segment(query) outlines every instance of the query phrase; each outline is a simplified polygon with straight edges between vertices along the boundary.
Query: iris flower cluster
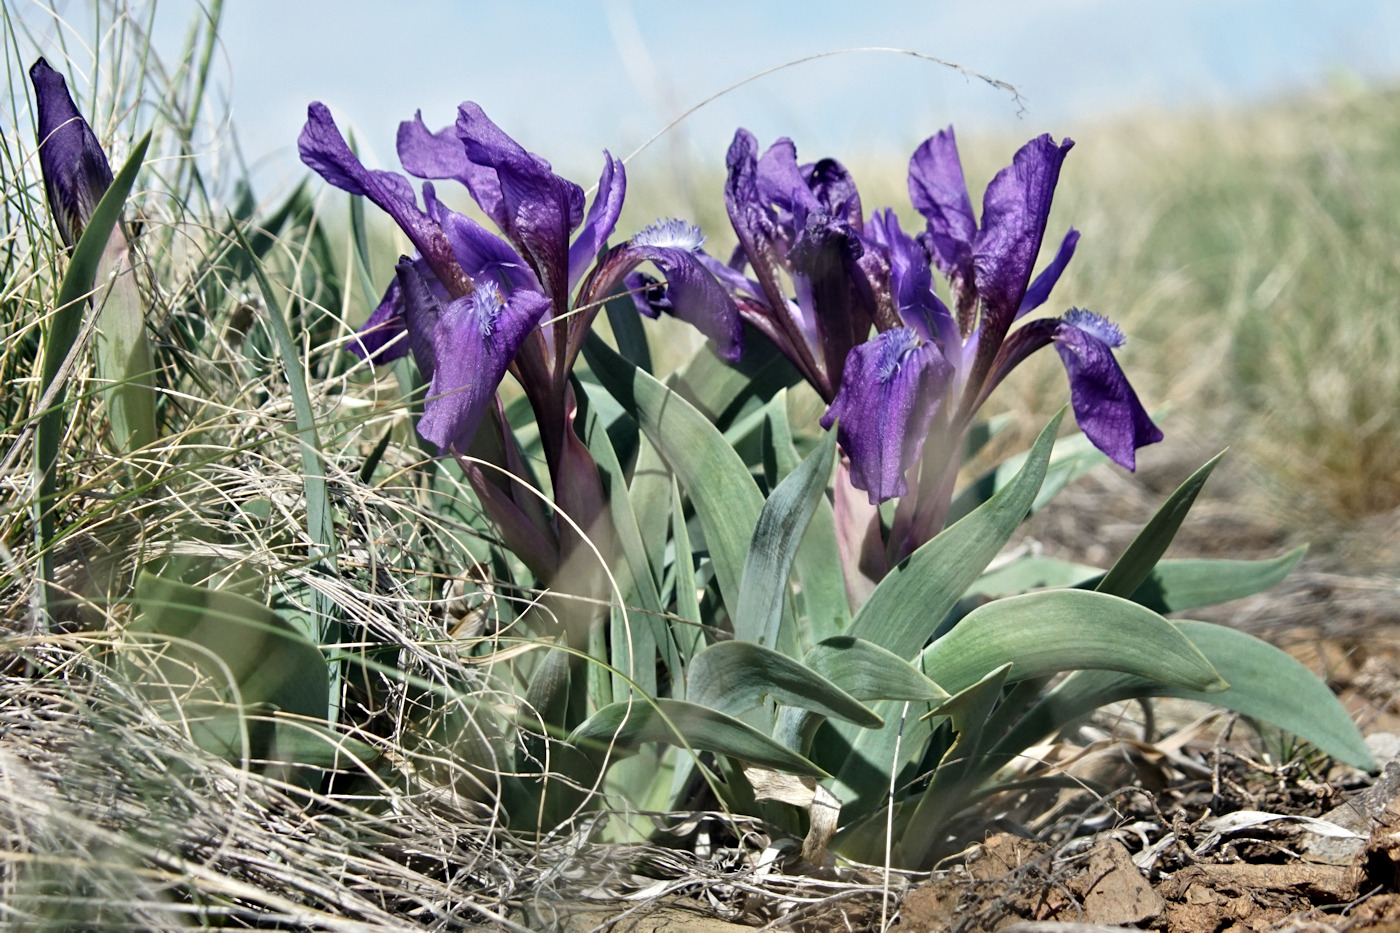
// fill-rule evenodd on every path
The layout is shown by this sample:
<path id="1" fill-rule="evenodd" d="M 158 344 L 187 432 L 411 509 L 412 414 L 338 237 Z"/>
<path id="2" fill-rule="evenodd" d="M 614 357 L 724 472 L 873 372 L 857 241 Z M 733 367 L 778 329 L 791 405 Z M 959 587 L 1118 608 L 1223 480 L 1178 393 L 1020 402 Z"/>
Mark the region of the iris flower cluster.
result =
<path id="1" fill-rule="evenodd" d="M 1042 136 L 1024 145 L 986 188 L 980 224 L 967 190 L 951 127 L 922 143 L 910 160 L 908 182 L 911 201 L 926 223 L 917 236 L 904 232 L 892 210 L 875 211 L 866 219 L 855 183 L 847 170 L 832 158 L 800 165 L 792 141 L 782 138 L 761 154 L 754 136 L 741 128 L 729 149 L 725 204 L 740 244 L 727 264 L 701 256 L 734 297 L 743 318 L 778 346 L 829 406 L 821 424 L 836 427 L 850 481 L 874 504 L 899 496 L 891 557 L 897 558 L 937 532 L 944 518 L 957 465 L 952 456 L 976 412 L 1011 370 L 1039 348 L 1054 344 L 1067 369 L 1074 412 L 1085 435 L 1116 463 L 1133 470 L 1136 449 L 1162 439 L 1111 352 L 1124 342 L 1119 328 L 1095 313 L 1074 309 L 1057 318 L 1037 318 L 1012 328 L 1045 302 L 1074 251 L 1080 234 L 1070 229 L 1049 265 L 1032 280 L 1062 162 L 1073 143 Z M 933 267 L 949 282 L 951 308 L 934 292 Z"/>
<path id="2" fill-rule="evenodd" d="M 298 144 L 302 160 L 335 187 L 371 200 L 397 222 L 417 251 L 401 259 L 383 299 L 350 348 L 362 357 L 382 363 L 411 352 L 429 387 L 417 430 L 445 454 L 467 455 L 484 420 L 494 412 L 493 438 L 505 448 L 499 464 L 517 476 L 525 475 L 500 412 L 497 390 L 508 370 L 516 376 L 534 410 L 558 505 L 585 528 L 605 519 L 595 464 L 573 430 L 576 404 L 568 377 L 600 306 L 642 262 L 652 262 L 667 278 L 661 299 L 678 317 L 698 323 L 732 359 L 738 359 L 741 325 L 735 303 L 700 264 L 698 231 L 678 222 L 658 223 L 615 247 L 607 248 L 625 197 L 626 181 L 624 165 L 606 152 L 596 195 L 586 211 L 584 189 L 554 173 L 546 160 L 527 151 L 489 119 L 480 106 L 469 101 L 459 107 L 456 123 L 434 133 L 419 116 L 400 124 L 396 146 L 404 171 L 423 180 L 421 208 L 413 185 L 399 173 L 367 169 L 351 151 L 324 104 L 312 103 Z M 562 531 L 529 516 L 539 511 L 520 491 L 504 492 L 465 457 L 467 473 L 514 550 L 542 576 L 552 579 L 563 551 L 553 536 Z M 432 181 L 459 181 L 498 230 L 496 234 L 438 200 Z"/>
<path id="3" fill-rule="evenodd" d="M 910 161 L 908 186 L 925 229 L 911 236 L 889 208 L 866 216 L 852 175 L 833 158 L 801 165 L 791 140 L 781 139 L 762 153 L 752 133 L 738 130 L 727 157 L 726 207 L 740 244 L 727 264 L 705 253 L 699 229 L 678 220 L 662 221 L 608 250 L 625 193 L 625 168 L 607 153 L 597 192 L 585 214 L 585 193 L 504 133 L 474 102 L 461 104 L 455 125 L 432 133 L 419 116 L 400 125 L 397 150 L 405 171 L 422 179 L 423 207 L 403 175 L 366 169 L 348 147 L 324 105 L 312 103 L 299 148 L 304 161 L 335 186 L 370 199 L 394 218 L 418 251 L 400 261 L 395 279 L 351 349 L 379 362 L 411 352 L 430 385 L 418 431 L 445 453 L 464 454 L 495 403 L 497 387 L 508 370 L 516 375 L 534 409 L 558 499 L 577 475 L 569 467 L 593 464 L 571 429 L 575 405 L 567 379 L 595 314 L 604 299 L 625 287 L 645 314 L 669 313 L 698 327 L 731 362 L 740 358 L 745 321 L 779 348 L 828 405 L 822 426 L 837 429 L 848 481 L 874 504 L 899 497 L 887 555 L 895 560 L 937 533 L 947 513 L 960 439 L 991 392 L 1022 359 L 1053 343 L 1068 370 L 1074 412 L 1086 436 L 1115 462 L 1132 470 L 1137 448 L 1162 439 L 1112 355 L 1124 340 L 1116 325 L 1093 313 L 1075 308 L 1058 317 L 1021 320 L 1044 304 L 1073 253 L 1080 234 L 1070 229 L 1047 268 L 1032 279 L 1062 162 L 1073 144 L 1042 136 L 1024 145 L 987 187 L 979 223 L 966 186 L 951 128 L 921 144 Z M 500 233 L 493 233 L 438 201 L 432 181 L 459 180 Z M 933 268 L 948 282 L 948 305 L 935 293 Z M 636 271 L 646 261 L 661 270 L 662 282 Z"/>

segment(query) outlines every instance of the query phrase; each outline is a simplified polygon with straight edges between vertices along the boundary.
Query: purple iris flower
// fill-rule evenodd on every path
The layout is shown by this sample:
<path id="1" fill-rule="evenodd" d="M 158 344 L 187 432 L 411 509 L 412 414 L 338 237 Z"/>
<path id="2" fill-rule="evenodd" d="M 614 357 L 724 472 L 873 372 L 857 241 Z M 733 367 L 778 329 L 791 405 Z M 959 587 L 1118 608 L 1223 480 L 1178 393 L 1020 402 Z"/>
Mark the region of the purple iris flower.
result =
<path id="1" fill-rule="evenodd" d="M 740 244 L 726 271 L 710 260 L 708 264 L 733 292 L 743 318 L 775 343 L 829 404 L 835 397 L 849 351 L 867 338 L 873 322 L 883 329 L 900 325 L 877 300 L 880 291 L 858 288 L 855 283 L 867 275 L 860 199 L 852 178 L 840 163 L 830 159 L 799 165 L 792 141 L 782 138 L 760 156 L 754 135 L 742 129 L 737 132 L 727 157 L 726 207 Z M 786 297 L 783 277 L 792 281 L 795 298 Z M 743 274 L 745 265 L 752 270 L 753 280 Z"/>
<path id="2" fill-rule="evenodd" d="M 1057 145 L 1048 134 L 1034 139 L 1018 150 L 1011 165 L 998 173 L 985 191 L 981 226 L 973 215 L 951 127 L 928 139 L 911 157 L 909 176 L 910 198 L 927 222 L 922 240 L 933 262 L 951 283 L 962 347 L 952 355 L 965 383 L 959 417 L 964 424 L 1013 367 L 1034 351 L 1054 341 L 1069 376 L 1072 406 L 1084 435 L 1115 462 L 1130 470 L 1135 469 L 1135 450 L 1164 437 L 1146 413 L 1111 352 L 1125 342 L 1120 330 L 1103 317 L 1076 309 L 1057 319 L 1033 321 L 1007 336 L 1013 324 L 1044 303 L 1073 254 L 1080 235 L 1070 228 L 1053 259 L 1033 282 L 1031 276 L 1039 252 L 1063 158 L 1074 144 L 1068 139 Z"/>
<path id="3" fill-rule="evenodd" d="M 523 352 L 550 309 L 566 309 L 570 284 L 569 235 L 583 221 L 583 190 L 550 172 L 547 162 L 524 151 L 470 103 L 462 105 L 457 127 L 432 135 L 418 119 L 400 125 L 399 152 L 405 168 L 423 177 L 461 179 L 506 236 L 505 240 L 441 204 L 430 181 L 424 183 L 421 209 L 411 183 L 399 173 L 367 170 L 345 142 L 326 107 L 313 102 L 299 144 L 302 160 L 335 186 L 370 199 L 393 217 L 415 246 L 418 256 L 400 264 L 396 278 L 350 348 L 359 355 L 383 362 L 412 351 L 431 389 L 418 430 L 444 450 L 465 451 L 507 369 L 516 364 L 538 410 L 557 415 L 563 406 L 561 383 L 551 370 L 546 336 L 535 337 L 536 352 Z M 608 158 L 602 190 L 581 236 L 582 249 L 596 251 L 614 225 L 626 184 L 621 165 Z"/>
<path id="4" fill-rule="evenodd" d="M 799 166 L 791 141 L 781 140 L 760 156 L 753 136 L 741 128 L 729 150 L 726 202 L 740 245 L 728 267 L 704 257 L 735 298 L 744 317 L 781 348 L 830 406 L 821 423 L 836 426 L 853 484 L 876 502 L 909 493 L 910 479 L 920 477 L 915 499 L 950 495 L 951 451 L 990 392 L 1028 353 L 1054 342 L 1070 377 L 1072 406 L 1087 437 L 1120 465 L 1133 469 L 1137 448 L 1161 439 L 1111 353 L 1123 340 L 1118 328 L 1090 312 L 1072 311 L 1060 319 L 1031 321 L 1012 332 L 1012 325 L 1045 302 L 1073 253 L 1080 234 L 1071 228 L 1049 265 L 1032 281 L 1061 164 L 1073 143 L 1042 136 L 1025 145 L 987 187 L 980 225 L 967 190 L 951 128 L 921 144 L 909 163 L 910 200 L 925 220 L 925 230 L 916 237 L 904 232 L 892 210 L 878 211 L 862 222 L 860 198 L 848 173 L 832 159 Z M 941 423 L 939 464 L 917 469 L 925 439 Z M 951 283 L 951 310 L 934 292 L 931 264 Z M 924 503 L 923 523 L 941 521 L 941 510 Z M 792 282 L 792 299 L 783 290 L 783 276 Z"/>
<path id="5" fill-rule="evenodd" d="M 107 158 L 90 126 L 78 111 L 68 91 L 64 78 L 41 57 L 34 63 L 29 72 L 36 94 L 38 117 L 39 159 L 49 205 L 64 243 L 71 248 L 77 243 L 88 221 L 113 179 Z"/>

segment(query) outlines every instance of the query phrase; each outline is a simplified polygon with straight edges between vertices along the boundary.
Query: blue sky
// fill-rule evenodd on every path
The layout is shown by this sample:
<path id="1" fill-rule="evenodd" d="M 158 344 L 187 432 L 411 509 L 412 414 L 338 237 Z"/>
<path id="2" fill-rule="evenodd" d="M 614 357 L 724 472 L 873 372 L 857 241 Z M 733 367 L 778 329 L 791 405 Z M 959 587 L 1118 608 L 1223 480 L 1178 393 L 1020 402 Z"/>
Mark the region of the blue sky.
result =
<path id="1" fill-rule="evenodd" d="M 1383 0 L 1155 0 L 989 0 L 977 4 L 947 0 L 899 0 L 861 5 L 831 0 L 676 3 L 659 0 L 515 0 L 505 3 L 359 0 L 227 0 L 214 79 L 219 101 L 228 104 L 245 153 L 265 178 L 297 171 L 294 144 L 309 100 L 324 100 L 343 125 L 353 126 L 371 164 L 394 168 L 393 135 L 398 122 L 420 108 L 431 127 L 448 124 L 461 100 L 474 99 L 506 130 L 577 178 L 597 171 L 599 149 L 627 154 L 681 110 L 751 73 L 807 55 L 851 46 L 895 46 L 951 60 L 1018 86 L 1024 110 L 1007 94 L 932 63 L 894 54 L 854 53 L 802 64 L 757 81 L 707 106 L 661 146 L 720 160 L 736 125 L 747 125 L 763 140 L 789 134 L 806 154 L 860 155 L 906 151 L 942 125 L 1020 133 L 1063 132 L 1072 123 L 1124 111 L 1231 105 L 1320 85 L 1339 77 L 1384 83 L 1400 77 L 1400 4 Z M 175 54 L 198 3 L 169 0 L 158 7 L 156 46 Z M 43 31 L 46 3 L 6 0 Z M 78 19 L 87 4 L 57 2 L 60 12 Z"/>

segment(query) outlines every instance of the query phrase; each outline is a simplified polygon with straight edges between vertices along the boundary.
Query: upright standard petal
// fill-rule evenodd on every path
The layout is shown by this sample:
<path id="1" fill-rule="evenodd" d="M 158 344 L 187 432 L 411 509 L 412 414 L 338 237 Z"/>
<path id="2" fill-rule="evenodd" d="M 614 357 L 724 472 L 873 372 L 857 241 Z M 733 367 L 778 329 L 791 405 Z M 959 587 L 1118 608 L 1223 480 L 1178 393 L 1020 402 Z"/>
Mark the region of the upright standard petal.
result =
<path id="1" fill-rule="evenodd" d="M 483 211 L 503 230 L 506 223 L 503 200 L 496 174 L 492 169 L 472 162 L 467 156 L 464 145 L 457 134 L 455 124 L 435 133 L 429 131 L 423 122 L 420 110 L 413 120 L 401 122 L 397 135 L 397 151 L 405 171 L 417 177 L 427 179 L 455 179 L 464 184 Z"/>
<path id="2" fill-rule="evenodd" d="M 757 197 L 760 203 L 773 206 L 777 226 L 785 239 L 790 242 L 805 225 L 807 213 L 823 211 L 823 206 L 809 186 L 806 175 L 797 163 L 795 146 L 789 138 L 780 138 L 757 160 L 755 180 Z"/>
<path id="3" fill-rule="evenodd" d="M 345 142 L 327 108 L 318 101 L 308 106 L 308 119 L 297 143 L 302 161 L 333 185 L 352 194 L 367 197 L 392 217 L 404 231 L 442 284 L 452 296 L 459 297 L 471 293 L 473 284 L 461 268 L 441 227 L 419 209 L 412 185 L 402 176 L 392 172 L 366 169 Z"/>
<path id="4" fill-rule="evenodd" d="M 941 343 L 946 358 L 962 340 L 957 325 L 949 310 L 935 293 L 929 264 L 930 258 L 925 246 L 903 231 L 893 209 L 874 212 L 866 226 L 867 240 L 888 253 L 890 262 L 890 284 L 896 311 L 905 324 L 918 330 L 924 341 Z"/>
<path id="5" fill-rule="evenodd" d="M 506 222 L 503 230 L 530 263 L 550 297 L 561 307 L 567 305 L 569 277 L 569 236 L 583 220 L 584 194 L 580 187 L 554 174 L 547 161 L 528 152 L 491 121 L 477 104 L 467 101 L 459 107 L 457 131 L 470 161 L 494 170 L 500 185 Z"/>
<path id="6" fill-rule="evenodd" d="M 874 339 L 853 349 L 845 363 L 843 380 L 836 397 L 820 422 L 825 429 L 837 423 L 839 441 L 850 460 L 852 484 L 866 492 L 872 504 L 907 493 L 905 474 L 918 459 L 933 420 L 942 402 L 953 370 L 933 345 L 922 343 L 913 329 L 899 328 L 883 332 Z"/>
<path id="7" fill-rule="evenodd" d="M 1044 304 L 1074 253 L 1080 235 L 1078 231 L 1072 228 L 1066 234 L 1054 259 L 1035 279 L 1023 297 L 1015 316 L 1018 319 Z"/>
<path id="8" fill-rule="evenodd" d="M 984 307 L 983 332 L 998 344 L 1014 319 L 1027 290 L 1043 237 L 1061 165 L 1073 142 L 1067 139 L 1057 145 L 1047 133 L 1029 142 L 1016 153 L 1012 165 L 998 173 L 989 185 L 984 196 L 982 224 L 973 249 L 973 263 L 976 288 Z"/>
<path id="9" fill-rule="evenodd" d="M 813 164 L 801 166 L 802 172 L 812 193 L 827 212 L 842 219 L 858 233 L 863 233 L 863 211 L 858 189 L 848 170 L 837 159 L 825 158 Z"/>
<path id="10" fill-rule="evenodd" d="M 1103 317 L 1075 308 L 1064 315 L 1055 331 L 1053 340 L 1068 373 L 1072 405 L 1079 426 L 1095 446 L 1128 471 L 1135 469 L 1135 449 L 1163 440 L 1162 432 L 1151 421 L 1113 355 L 1112 350 L 1123 343 L 1123 336 L 1117 327 Z"/>
<path id="11" fill-rule="evenodd" d="M 39 159 L 49 205 L 65 245 L 71 247 L 76 244 L 94 210 L 114 178 L 107 158 L 90 126 L 78 111 L 67 89 L 65 79 L 41 57 L 32 66 L 29 73 L 35 90 L 38 120 Z"/>
<path id="12" fill-rule="evenodd" d="M 569 249 L 569 286 L 570 292 L 591 265 L 615 228 L 625 198 L 626 182 L 625 166 L 604 150 L 605 163 L 594 199 L 582 226 Z"/>
<path id="13" fill-rule="evenodd" d="M 953 128 L 949 127 L 925 141 L 914 153 L 909 163 L 908 186 L 911 203 L 927 220 L 927 239 L 934 263 L 944 275 L 971 283 L 971 248 L 977 232 L 977 225 L 961 166 Z"/>
<path id="14" fill-rule="evenodd" d="M 519 289 L 504 299 L 493 283 L 483 281 L 472 295 L 454 300 L 442 313 L 435 326 L 432 344 L 436 365 L 418 428 L 420 434 L 445 452 L 466 451 L 504 375 L 523 342 L 551 306 L 549 300 L 538 293 Z"/>

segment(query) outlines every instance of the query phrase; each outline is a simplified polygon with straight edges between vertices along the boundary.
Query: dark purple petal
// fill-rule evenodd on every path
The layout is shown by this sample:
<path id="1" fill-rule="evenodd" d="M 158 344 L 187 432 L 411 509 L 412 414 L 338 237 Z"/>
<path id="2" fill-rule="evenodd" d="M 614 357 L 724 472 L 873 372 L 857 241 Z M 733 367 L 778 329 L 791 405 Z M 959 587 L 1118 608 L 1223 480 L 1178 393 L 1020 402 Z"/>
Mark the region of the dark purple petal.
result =
<path id="1" fill-rule="evenodd" d="M 434 343 L 437 326 L 442 316 L 442 306 L 430 288 L 429 283 L 418 270 L 414 261 L 402 256 L 396 267 L 396 280 L 402 300 L 403 314 L 403 324 L 408 333 L 408 345 L 413 354 L 424 381 L 432 381 L 436 366 L 436 355 Z"/>
<path id="2" fill-rule="evenodd" d="M 886 331 L 853 349 L 846 361 L 841 389 L 820 422 L 825 429 L 838 422 L 838 438 L 851 463 L 851 480 L 856 487 L 866 491 L 872 504 L 907 493 L 906 472 L 918 459 L 933 420 L 941 404 L 953 370 L 933 345 L 921 343 L 917 333 L 907 327 Z"/>
<path id="3" fill-rule="evenodd" d="M 701 250 L 695 252 L 696 259 L 732 294 L 746 296 L 761 304 L 766 305 L 766 299 L 761 284 L 749 278 L 740 271 Z"/>
<path id="4" fill-rule="evenodd" d="M 1071 228 L 1067 233 L 1054 259 L 1036 278 L 1024 296 L 1016 314 L 1017 319 L 1044 304 L 1074 252 L 1080 236 L 1079 232 Z"/>
<path id="5" fill-rule="evenodd" d="M 387 289 L 379 305 L 345 348 L 361 359 L 370 359 L 377 364 L 388 363 L 409 353 L 408 342 L 398 339 L 405 332 L 406 326 L 403 316 L 404 310 L 400 283 L 397 275 Z"/>
<path id="6" fill-rule="evenodd" d="M 317 101 L 308 106 L 308 119 L 297 143 L 302 161 L 333 185 L 352 194 L 367 197 L 392 217 L 404 231 L 442 284 L 454 296 L 469 294 L 473 286 L 458 264 L 443 230 L 418 207 L 414 191 L 407 179 L 393 172 L 366 169 L 346 144 L 327 108 Z"/>
<path id="7" fill-rule="evenodd" d="M 519 289 L 503 300 L 493 282 L 482 282 L 472 295 L 454 300 L 442 313 L 433 332 L 432 346 L 437 363 L 418 426 L 419 433 L 442 450 L 466 450 L 511 362 L 529 334 L 551 306 L 548 299 L 536 292 Z"/>
<path id="8" fill-rule="evenodd" d="M 863 229 L 863 213 L 860 197 L 854 180 L 846 168 L 834 159 L 827 158 L 802 168 L 810 189 L 826 212 L 841 218 L 859 234 Z"/>
<path id="9" fill-rule="evenodd" d="M 737 131 L 726 156 L 727 172 L 725 191 L 726 208 L 741 249 L 746 256 L 762 291 L 762 296 L 775 315 L 780 315 L 787 303 L 777 278 L 777 262 L 772 242 L 774 233 L 771 222 L 767 217 L 759 194 L 757 161 L 758 145 L 754 135 L 741 127 Z"/>
<path id="10" fill-rule="evenodd" d="M 833 390 L 840 384 L 842 368 L 852 347 L 866 339 L 872 325 L 871 310 L 852 300 L 857 280 L 866 276 L 859 266 L 864 250 L 859 238 L 845 222 L 822 211 L 807 213 L 805 225 L 789 253 L 801 309 L 810 309 L 829 385 Z M 809 290 L 809 300 L 800 292 L 804 283 Z M 888 288 L 887 282 L 876 285 Z"/>
<path id="11" fill-rule="evenodd" d="M 777 222 L 790 239 L 805 225 L 807 212 L 822 212 L 823 206 L 809 187 L 807 177 L 797 163 L 795 146 L 790 139 L 780 138 L 757 160 L 755 181 L 757 197 L 761 203 L 777 207 Z"/>
<path id="12" fill-rule="evenodd" d="M 464 184 L 483 211 L 502 229 L 505 224 L 503 201 L 498 180 L 493 169 L 472 162 L 467 156 L 465 148 L 453 125 L 435 133 L 428 131 L 419 111 L 413 121 L 402 121 L 397 136 L 397 151 L 405 170 L 416 177 L 428 179 L 455 179 Z"/>
<path id="13" fill-rule="evenodd" d="M 946 351 L 962 340 L 957 325 L 949 310 L 934 292 L 932 274 L 929 266 L 930 258 L 923 244 L 904 233 L 893 210 L 887 209 L 874 213 L 866 227 L 868 238 L 888 252 L 891 267 L 890 282 L 897 312 L 905 324 L 918 330 L 925 341 L 941 343 Z"/>
<path id="14" fill-rule="evenodd" d="M 1151 421 L 1113 355 L 1112 348 L 1121 345 L 1123 338 L 1117 327 L 1098 315 L 1076 309 L 1067 313 L 1056 328 L 1054 342 L 1067 371 L 1071 389 L 1071 401 L 1079 427 L 1095 446 L 1128 471 L 1135 469 L 1135 449 L 1163 440 L 1163 434 Z"/>
<path id="15" fill-rule="evenodd" d="M 67 89 L 65 79 L 41 57 L 32 66 L 29 73 L 35 89 L 38 115 L 39 159 L 49 205 L 64 243 L 71 248 L 77 243 L 92 213 L 114 178 L 107 158 L 90 126 L 78 111 Z"/>
<path id="16" fill-rule="evenodd" d="M 626 188 L 625 168 L 621 160 L 616 160 L 605 150 L 605 165 L 599 180 L 598 190 L 584 222 L 569 250 L 569 287 L 571 291 L 595 259 L 614 229 L 624 201 Z"/>
<path id="17" fill-rule="evenodd" d="M 471 162 L 494 169 L 500 185 L 506 222 L 502 229 L 530 263 L 550 297 L 562 306 L 567 304 L 569 277 L 569 235 L 583 221 L 584 195 L 580 187 L 552 173 L 548 162 L 528 152 L 493 123 L 474 102 L 466 102 L 459 107 L 457 130 Z"/>
<path id="18" fill-rule="evenodd" d="M 970 279 L 971 250 L 978 229 L 961 166 L 953 129 L 949 127 L 924 142 L 914 153 L 909 163 L 908 186 L 912 204 L 926 219 L 929 246 L 933 262 L 945 276 Z"/>
<path id="19" fill-rule="evenodd" d="M 507 242 L 464 215 L 448 211 L 443 218 L 445 232 L 460 264 L 473 278 L 484 277 L 511 288 L 525 288 L 535 291 L 542 291 L 540 284 L 529 266 Z"/>
<path id="20" fill-rule="evenodd" d="M 1024 298 L 1042 241 L 1061 165 L 1073 142 L 1067 139 L 1057 146 L 1048 133 L 1029 142 L 1016 153 L 1012 165 L 998 173 L 989 185 L 984 196 L 982 224 L 973 249 L 974 274 L 977 292 L 984 304 L 983 332 L 997 342 L 1004 336 Z"/>
<path id="21" fill-rule="evenodd" d="M 672 307 L 664 282 L 646 273 L 632 272 L 623 277 L 624 289 L 629 293 L 638 312 L 644 316 L 653 319 L 658 319 L 662 313 L 671 313 Z"/>

